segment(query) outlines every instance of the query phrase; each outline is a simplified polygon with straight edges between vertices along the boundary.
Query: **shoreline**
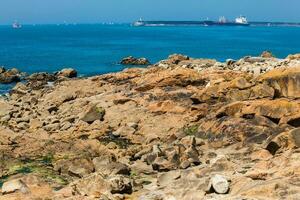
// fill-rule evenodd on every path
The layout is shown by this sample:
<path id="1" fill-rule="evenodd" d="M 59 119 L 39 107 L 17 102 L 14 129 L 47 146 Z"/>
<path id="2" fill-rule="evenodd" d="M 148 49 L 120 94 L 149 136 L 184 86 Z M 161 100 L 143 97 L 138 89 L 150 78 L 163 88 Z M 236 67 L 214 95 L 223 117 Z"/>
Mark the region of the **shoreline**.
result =
<path id="1" fill-rule="evenodd" d="M 120 63 L 118 64 L 123 66 L 122 70 L 115 72 L 99 73 L 101 74 L 96 73 L 92 75 L 82 75 L 76 70 L 72 68 L 62 68 L 61 71 L 52 72 L 45 72 L 37 71 L 30 74 L 26 72 L 22 72 L 15 68 L 11 68 L 5 69 L 4 67 L 0 67 L 0 87 L 8 86 L 6 90 L 2 90 L 8 92 L 4 93 L 0 93 L 1 95 L 5 95 L 11 91 L 16 84 L 20 82 L 25 84 L 29 82 L 28 78 L 33 80 L 30 81 L 41 81 L 41 79 L 29 78 L 32 76 L 38 76 L 40 75 L 47 79 L 42 82 L 50 82 L 46 80 L 57 75 L 59 76 L 53 79 L 65 78 L 80 78 L 82 79 L 87 78 L 114 73 L 118 73 L 123 71 L 129 68 L 140 67 L 152 67 L 150 66 L 164 67 L 164 60 L 159 61 L 155 64 L 151 64 L 146 58 L 139 58 L 141 59 L 145 59 L 147 63 L 130 63 L 132 60 L 137 58 L 130 56 L 122 60 L 130 58 L 129 63 Z M 284 58 L 278 58 L 273 56 L 271 52 L 265 51 L 261 56 L 246 56 L 236 60 L 229 58 L 224 61 L 219 61 L 215 59 L 205 58 L 191 58 L 187 66 L 183 65 L 179 67 L 185 67 L 194 69 L 198 72 L 208 67 L 216 68 L 220 68 L 227 69 L 225 68 L 233 69 L 229 66 L 241 62 L 241 67 L 237 67 L 232 70 L 239 70 L 243 71 L 250 72 L 249 65 L 255 63 L 255 67 L 257 67 L 257 69 L 252 70 L 252 73 L 261 73 L 257 71 L 261 71 L 262 73 L 279 67 L 289 61 L 289 57 L 293 56 L 293 54 L 289 55 Z M 3 70 L 8 70 L 8 77 L 12 76 L 16 76 L 18 77 L 16 81 L 12 80 L 7 83 L 1 83 L 1 73 L 3 73 Z M 63 73 L 64 70 L 70 71 L 65 75 L 59 75 L 59 73 Z M 16 71 L 9 75 L 10 70 Z M 69 72 L 76 74 L 70 76 Z M 290 65 L 296 65 L 299 63 L 293 63 Z M 263 55 L 264 53 L 268 54 L 267 57 Z M 265 65 L 270 65 L 266 69 Z M 248 62 L 248 66 L 244 63 Z M 185 57 L 189 58 L 188 56 Z"/>

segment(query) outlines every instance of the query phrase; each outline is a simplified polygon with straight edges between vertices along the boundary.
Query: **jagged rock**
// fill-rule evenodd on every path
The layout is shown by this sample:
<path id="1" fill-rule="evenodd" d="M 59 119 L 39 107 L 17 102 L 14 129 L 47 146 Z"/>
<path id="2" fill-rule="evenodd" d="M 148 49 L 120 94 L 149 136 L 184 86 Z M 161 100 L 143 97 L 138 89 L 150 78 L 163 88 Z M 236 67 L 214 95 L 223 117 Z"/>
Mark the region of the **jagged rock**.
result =
<path id="1" fill-rule="evenodd" d="M 300 127 L 300 113 L 296 113 L 285 117 L 282 117 L 279 123 L 280 124 L 287 124 L 296 128 L 299 127 Z"/>
<path id="2" fill-rule="evenodd" d="M 259 81 L 264 82 L 269 85 L 275 89 L 275 95 L 278 97 L 284 97 L 299 98 L 300 96 L 300 67 L 292 67 L 288 68 L 282 68 L 273 70 L 268 72 L 264 74 L 259 77 Z"/>
<path id="3" fill-rule="evenodd" d="M 290 131 L 285 132 L 281 133 L 275 137 L 275 138 L 268 142 L 266 148 L 270 153 L 274 155 L 280 149 L 287 149 L 300 148 L 300 128 L 297 128 Z"/>
<path id="4" fill-rule="evenodd" d="M 131 181 L 130 179 L 125 177 L 126 176 L 116 175 L 118 176 L 114 176 L 108 179 L 108 181 L 111 187 L 111 191 L 109 191 L 113 194 L 131 194 L 132 192 L 132 186 Z"/>
<path id="5" fill-rule="evenodd" d="M 29 189 L 23 181 L 19 179 L 15 179 L 15 180 L 8 181 L 3 183 L 2 190 L 2 194 L 8 194 L 13 193 L 19 191 L 22 193 L 26 193 L 29 192 Z"/>
<path id="6" fill-rule="evenodd" d="M 151 63 L 145 58 L 135 58 L 132 56 L 128 56 L 130 57 L 123 58 L 120 63 L 124 65 L 148 65 Z"/>

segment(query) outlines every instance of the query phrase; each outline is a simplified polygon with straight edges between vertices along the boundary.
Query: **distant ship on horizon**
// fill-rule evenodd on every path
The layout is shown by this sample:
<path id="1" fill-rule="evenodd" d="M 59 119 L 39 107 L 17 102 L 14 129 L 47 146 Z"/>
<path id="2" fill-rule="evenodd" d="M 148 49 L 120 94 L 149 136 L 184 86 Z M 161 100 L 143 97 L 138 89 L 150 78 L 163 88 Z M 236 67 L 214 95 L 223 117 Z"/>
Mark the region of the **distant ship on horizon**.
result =
<path id="1" fill-rule="evenodd" d="M 22 27 L 22 25 L 16 21 L 12 24 L 12 28 L 17 29 L 23 28 Z"/>
<path id="2" fill-rule="evenodd" d="M 209 20 L 208 17 L 206 20 L 200 21 L 168 21 L 164 20 L 158 21 L 146 21 L 141 18 L 130 25 L 135 26 L 185 26 L 206 26 L 204 27 L 213 26 L 262 26 L 271 27 L 275 26 L 280 27 L 300 27 L 300 23 L 298 22 L 280 22 L 260 21 L 253 21 L 249 22 L 245 16 L 242 16 L 238 17 L 233 21 L 228 21 L 224 16 L 220 17 L 218 21 Z"/>
<path id="3" fill-rule="evenodd" d="M 241 16 L 236 18 L 235 21 L 229 21 L 224 17 L 223 16 L 219 18 L 219 21 L 206 20 L 202 21 L 145 21 L 141 18 L 137 21 L 133 23 L 133 26 L 163 26 L 167 25 L 171 26 L 182 25 L 193 25 L 212 26 L 247 26 L 251 25 L 249 24 L 247 19 L 245 16 Z"/>

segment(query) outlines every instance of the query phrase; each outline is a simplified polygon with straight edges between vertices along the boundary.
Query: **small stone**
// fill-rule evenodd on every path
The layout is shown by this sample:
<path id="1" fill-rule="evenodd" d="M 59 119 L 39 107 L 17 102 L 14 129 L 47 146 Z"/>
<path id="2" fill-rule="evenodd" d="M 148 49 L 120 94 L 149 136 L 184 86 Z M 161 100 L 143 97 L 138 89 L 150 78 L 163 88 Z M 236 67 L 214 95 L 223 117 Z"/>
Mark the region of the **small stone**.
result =
<path id="1" fill-rule="evenodd" d="M 191 165 L 190 161 L 186 160 L 184 161 L 182 161 L 180 165 L 181 170 L 182 169 L 186 169 L 190 167 Z"/>
<path id="2" fill-rule="evenodd" d="M 119 176 L 115 176 L 109 179 L 109 181 L 111 188 L 111 193 L 114 194 L 131 194 L 132 192 L 132 186 L 131 181 L 130 179 L 123 176 L 117 175 Z"/>
<path id="3" fill-rule="evenodd" d="M 129 122 L 131 123 L 127 123 L 127 127 L 128 126 L 135 129 L 135 131 L 138 127 L 138 123 L 134 122 Z"/>
<path id="4" fill-rule="evenodd" d="M 211 189 L 214 189 L 212 190 L 219 194 L 226 194 L 229 190 L 229 183 L 228 181 L 224 176 L 220 175 L 214 175 L 211 179 Z"/>

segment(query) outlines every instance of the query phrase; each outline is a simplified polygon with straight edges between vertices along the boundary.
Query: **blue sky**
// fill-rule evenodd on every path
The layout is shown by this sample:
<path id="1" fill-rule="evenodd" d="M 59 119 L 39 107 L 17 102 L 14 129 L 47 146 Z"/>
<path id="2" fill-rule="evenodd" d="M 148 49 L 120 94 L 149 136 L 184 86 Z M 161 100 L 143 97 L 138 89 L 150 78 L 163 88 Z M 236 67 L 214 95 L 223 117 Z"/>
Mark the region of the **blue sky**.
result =
<path id="1" fill-rule="evenodd" d="M 300 22 L 300 13 L 298 10 L 300 6 L 300 0 L 0 0 L 0 24 L 10 24 L 12 21 L 17 20 L 23 23 L 60 23 L 64 21 L 70 22 L 83 23 L 108 22 L 110 21 L 119 22 L 130 22 L 142 17 L 147 20 L 199 20 L 208 17 L 212 19 L 216 19 L 220 16 L 225 16 L 232 19 L 241 14 L 246 15 L 250 21 L 283 21 Z"/>

